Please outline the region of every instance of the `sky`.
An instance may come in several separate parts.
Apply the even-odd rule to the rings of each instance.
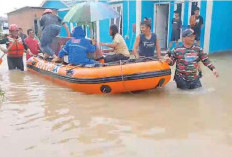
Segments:
[[[43,1],[44,0],[1,0],[0,11],[0,16],[2,16],[7,17],[6,13],[13,11],[13,10],[21,8],[27,6],[40,6]]]

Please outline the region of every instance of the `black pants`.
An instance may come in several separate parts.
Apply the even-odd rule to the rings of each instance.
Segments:
[[[130,58],[128,57],[127,57],[121,54],[115,54],[111,55],[107,55],[104,59],[106,63],[109,62],[113,62],[121,60],[127,60]]]
[[[7,57],[8,66],[9,70],[20,69],[22,71],[24,71],[24,67],[23,58],[22,57],[20,58],[11,57]]]
[[[202,87],[201,83],[199,78],[198,78],[195,80],[191,81],[187,81],[182,78],[178,76],[174,76],[174,79],[177,85],[177,88],[182,89],[194,89]]]

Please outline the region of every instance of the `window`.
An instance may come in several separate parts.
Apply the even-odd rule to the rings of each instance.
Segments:
[[[121,35],[122,33],[122,19],[123,11],[122,4],[118,4],[116,5],[112,5],[112,8],[116,10],[120,15],[120,17],[113,19],[111,19],[110,24],[110,25],[114,24],[118,26],[119,32]]]

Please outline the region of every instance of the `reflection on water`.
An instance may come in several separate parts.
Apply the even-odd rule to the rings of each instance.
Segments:
[[[176,89],[175,84],[172,80],[165,88],[132,94],[128,93],[115,95],[87,95],[75,92],[52,83],[28,72],[8,71],[5,64],[0,67],[0,75],[1,87],[6,93],[5,101],[0,104],[0,147],[1,157],[42,157],[122,157],[201,157],[232,157],[232,118],[231,93],[232,85],[229,83],[232,77],[232,54],[228,54],[212,56],[212,59],[220,73],[220,79],[214,78],[211,72],[207,68],[203,68],[204,76],[202,80],[203,88],[192,91],[183,91]]]

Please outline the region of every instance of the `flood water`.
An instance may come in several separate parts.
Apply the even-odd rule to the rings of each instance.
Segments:
[[[183,91],[176,89],[175,83],[172,80],[165,88],[142,92],[134,94],[127,93],[114,95],[85,95],[57,85],[36,75],[26,72],[13,71],[9,72],[6,65],[6,60],[0,67],[0,79],[1,87],[5,92],[5,97],[4,101],[0,103],[0,157],[232,157],[232,93],[232,52],[211,56],[211,58],[220,74],[220,78],[215,78],[210,70],[203,66],[203,74],[204,76],[202,80],[203,88],[191,91]]]

